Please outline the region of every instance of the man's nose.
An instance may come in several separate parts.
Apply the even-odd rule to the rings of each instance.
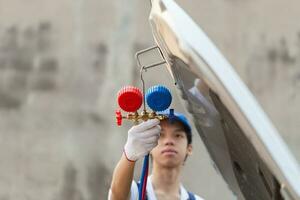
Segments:
[[[174,139],[171,137],[165,137],[164,140],[164,144],[167,145],[174,145]]]

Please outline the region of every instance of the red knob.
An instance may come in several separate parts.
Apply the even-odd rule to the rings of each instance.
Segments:
[[[142,100],[143,98],[142,93],[139,89],[139,88],[131,86],[125,86],[118,92],[117,99],[119,105],[121,109],[127,112],[134,112],[138,110],[142,104]]]
[[[118,126],[121,126],[122,124],[122,118],[121,111],[120,110],[116,110],[115,115],[116,113],[116,121]]]

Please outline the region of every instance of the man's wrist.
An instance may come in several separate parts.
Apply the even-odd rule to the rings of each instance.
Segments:
[[[128,161],[134,163],[136,162],[136,160],[130,159],[127,154],[125,150],[125,147],[123,150],[123,153],[125,157],[127,160]]]

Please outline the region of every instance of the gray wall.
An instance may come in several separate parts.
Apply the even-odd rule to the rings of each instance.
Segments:
[[[130,1],[79,0],[69,1],[65,0],[41,1],[0,0],[0,159],[0,200],[38,199],[53,200],[93,200],[106,199],[107,192],[113,168],[120,157],[130,123],[126,123],[120,128],[115,125],[114,116],[116,93],[124,85],[133,84],[139,86],[138,70],[134,58],[135,51],[154,45],[148,21],[150,2],[134,0]],[[239,0],[185,1],[177,1],[206,32],[233,65],[253,93],[283,137],[296,157],[300,162],[300,136],[297,132],[300,127],[300,92],[300,45],[299,2],[294,0],[285,1],[275,0],[255,1]],[[183,181],[189,189],[209,200],[233,198],[225,183],[210,164],[210,159],[198,135],[195,132],[194,155],[188,160],[183,177]],[[162,82],[172,90],[174,99],[173,106],[184,112],[178,101],[172,81],[165,68],[161,67],[146,73],[147,87]]]

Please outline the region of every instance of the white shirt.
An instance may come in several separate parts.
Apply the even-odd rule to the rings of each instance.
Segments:
[[[146,188],[148,200],[157,200],[152,184],[152,177],[150,176],[149,175]],[[138,200],[138,187],[136,182],[134,181],[133,180],[131,187],[131,192],[130,200]],[[181,184],[180,186],[180,193],[181,195],[180,200],[188,200],[189,196],[187,191]],[[194,195],[196,200],[204,200],[204,199],[200,197],[195,194]],[[108,200],[110,200],[110,196],[111,190],[109,192]]]

